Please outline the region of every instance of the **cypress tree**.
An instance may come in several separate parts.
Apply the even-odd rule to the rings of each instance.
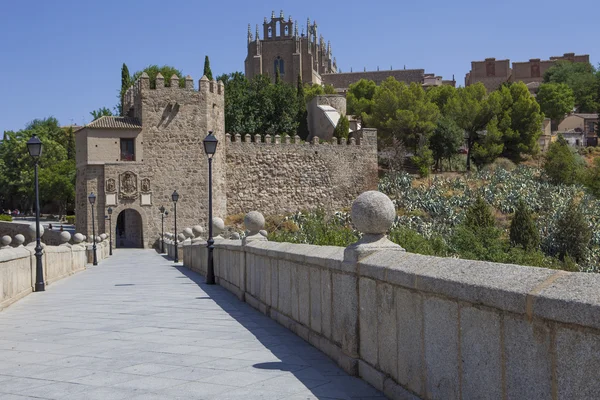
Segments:
[[[559,259],[564,260],[568,256],[578,262],[584,259],[588,252],[588,245],[591,239],[592,233],[591,229],[586,219],[575,200],[572,200],[557,220],[555,235]]]
[[[510,225],[510,242],[512,246],[521,246],[526,250],[535,250],[539,246],[540,240],[540,235],[532,216],[530,210],[522,199],[520,199],[517,206],[515,213]]]
[[[208,79],[212,81],[213,79],[212,71],[211,71],[209,58],[207,54],[205,57],[205,58],[203,75],[207,77]]]
[[[474,204],[470,206],[466,213],[464,225],[469,228],[475,231],[481,228],[493,228],[495,225],[495,219],[492,213],[490,208],[482,197],[478,196]]]
[[[67,158],[70,160],[75,160],[76,154],[75,140],[74,135],[73,128],[71,127],[70,126],[67,132]]]
[[[123,109],[124,105],[124,95],[127,90],[131,85],[131,79],[127,65],[124,62],[122,66],[121,77],[121,81],[120,100],[119,113],[122,117],[126,111]]]
[[[275,84],[280,84],[281,82],[281,78],[279,69],[276,70],[275,80]]]
[[[297,92],[298,110],[297,119],[298,125],[297,134],[302,140],[306,140],[309,133],[308,128],[308,124],[307,120],[308,116],[306,105],[304,87],[301,77],[299,73],[297,80]]]
[[[345,115],[341,115],[335,128],[334,129],[333,136],[338,139],[341,138],[347,139],[349,135],[349,123],[348,119]]]

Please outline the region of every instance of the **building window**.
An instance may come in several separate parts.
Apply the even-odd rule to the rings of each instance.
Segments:
[[[596,124],[595,122],[589,122],[589,133],[593,133],[595,132],[595,128]]]
[[[281,59],[279,55],[274,61],[274,73],[276,76],[278,70],[281,77],[282,76],[283,76],[285,72],[284,71],[284,60]]]
[[[135,161],[134,143],[134,139],[131,138],[125,139],[122,138],[120,142],[121,156],[121,161]]]

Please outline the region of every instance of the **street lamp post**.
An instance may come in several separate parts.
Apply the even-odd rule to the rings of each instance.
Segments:
[[[92,191],[88,197],[88,199],[91,206],[92,231],[92,237],[93,243],[92,247],[93,251],[93,265],[95,266],[99,263],[97,262],[96,243],[95,226],[94,209],[94,205],[96,200],[96,196]]]
[[[34,175],[36,214],[35,213],[36,223],[36,244],[35,248],[36,266],[36,274],[35,291],[45,291],[45,284],[43,275],[42,252],[40,233],[40,217],[39,194],[38,165],[40,157],[42,153],[42,143],[36,135],[33,135],[31,139],[27,143],[28,152],[34,161]]]
[[[213,237],[212,210],[212,160],[217,148],[218,141],[216,137],[214,136],[212,130],[207,133],[209,133],[203,141],[205,152],[208,158],[208,192],[209,206],[208,208],[209,212],[208,221],[209,235],[207,243],[208,253],[208,259],[206,281],[207,284],[215,284],[213,257],[214,241]]]
[[[112,256],[112,216],[113,210],[110,206],[107,211],[109,216],[109,255]]]
[[[174,262],[177,263],[179,262],[178,255],[178,248],[177,227],[177,207],[176,209],[178,198],[179,200],[179,195],[176,190],[175,190],[172,195],[172,200],[174,204],[174,220],[175,242],[175,247]]]
[[[158,207],[161,214],[161,254],[164,253],[164,221],[165,213],[166,211],[164,206]]]

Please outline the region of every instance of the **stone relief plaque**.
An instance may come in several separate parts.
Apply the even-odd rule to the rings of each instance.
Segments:
[[[116,191],[116,183],[114,178],[110,178],[106,180],[105,191],[107,193],[115,193]]]
[[[151,200],[151,194],[141,194],[141,205],[143,206],[147,206],[152,205]]]
[[[149,178],[145,178],[141,180],[141,192],[147,193],[150,192],[150,180]]]
[[[119,197],[125,199],[135,199],[138,197],[137,180],[137,175],[130,171],[128,171],[122,174],[121,174],[119,179],[120,185]]]
[[[115,193],[111,193],[113,194],[106,194],[106,203],[105,201],[106,206],[116,206],[117,204],[117,197]]]

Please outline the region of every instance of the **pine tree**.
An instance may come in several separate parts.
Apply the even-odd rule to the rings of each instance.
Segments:
[[[207,54],[205,57],[205,58],[203,75],[207,77],[208,79],[212,81],[213,79],[212,71],[211,71],[209,58]]]
[[[557,220],[555,237],[557,246],[558,256],[563,261],[567,255],[577,262],[583,261],[588,252],[588,245],[591,239],[592,233],[590,226],[575,200],[572,200],[567,207]]]
[[[338,139],[342,138],[344,139],[348,139],[349,133],[349,122],[348,118],[344,115],[341,115],[335,128],[334,129],[333,136]]]
[[[491,228],[495,226],[495,219],[492,213],[490,208],[482,197],[478,196],[474,204],[470,206],[466,213],[464,224],[467,227],[473,230],[476,230],[482,228]]]
[[[120,97],[119,114],[123,116],[126,111],[123,109],[124,105],[124,96],[127,90],[131,85],[131,79],[127,65],[124,62],[122,66],[121,77],[121,84]]]
[[[520,246],[527,250],[535,250],[539,246],[540,238],[539,232],[534,221],[530,210],[522,199],[520,199],[517,205],[514,216],[510,225],[510,242],[512,246]]]

